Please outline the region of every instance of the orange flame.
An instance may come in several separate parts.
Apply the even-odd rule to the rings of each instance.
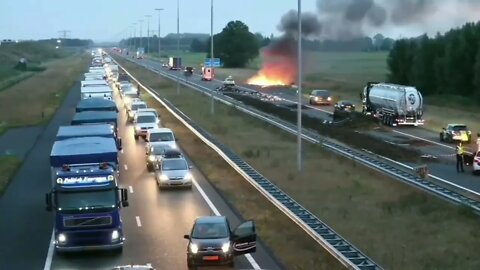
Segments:
[[[247,80],[247,84],[253,85],[257,85],[262,87],[273,86],[281,86],[290,85],[296,80],[297,72],[297,68],[295,64],[295,60],[290,57],[284,56],[279,56],[272,58],[268,58],[264,54],[263,61],[262,69],[255,75]]]

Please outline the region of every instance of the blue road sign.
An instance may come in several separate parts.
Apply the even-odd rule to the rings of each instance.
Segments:
[[[222,67],[221,62],[219,58],[213,58],[213,67]],[[204,63],[205,68],[206,67],[210,67],[212,66],[211,61],[211,59],[209,58],[207,58]]]

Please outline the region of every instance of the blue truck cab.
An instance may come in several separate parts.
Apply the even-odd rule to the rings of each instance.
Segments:
[[[87,125],[65,126],[60,126],[56,137],[56,141],[58,141],[72,138],[87,137],[94,137],[115,138],[118,150],[122,150],[122,143],[121,139],[118,135],[113,125],[109,124],[96,124],[94,125]]]
[[[76,112],[71,122],[71,125],[81,125],[104,124],[110,124],[114,126],[116,132],[118,127],[117,123],[118,119],[118,114],[117,112],[109,111],[85,111],[81,112]]]
[[[118,112],[117,104],[113,101],[102,98],[90,98],[88,99],[84,99],[79,101],[76,107],[76,112],[91,111],[107,111]]]
[[[128,194],[126,189],[118,187],[118,152],[114,138],[94,137],[83,137],[81,138],[72,138],[56,141],[52,148],[50,159],[53,189],[46,196],[47,211],[55,210],[54,245],[56,252],[68,252],[88,250],[99,250],[112,249],[122,251],[125,238],[120,211],[122,207],[128,206]]]

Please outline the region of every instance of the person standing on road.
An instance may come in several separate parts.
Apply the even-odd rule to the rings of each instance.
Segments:
[[[464,152],[464,150],[461,142],[460,141],[456,148],[456,166],[457,172],[464,172],[463,164],[464,162],[463,158]]]

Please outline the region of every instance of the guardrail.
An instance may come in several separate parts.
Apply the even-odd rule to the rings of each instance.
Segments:
[[[429,174],[430,177],[450,187],[450,189],[446,188],[427,180],[418,177],[414,174],[399,169],[391,165],[392,163],[405,168],[410,168],[412,167],[396,161],[390,163],[388,159],[383,159],[387,161],[378,160],[362,152],[341,145],[332,139],[321,136],[317,133],[303,129],[302,136],[304,139],[313,143],[317,143],[334,152],[343,156],[348,157],[369,167],[391,176],[396,179],[415,187],[421,189],[450,202],[469,207],[474,210],[477,214],[480,213],[480,202],[456,192],[455,190],[460,190],[466,194],[477,195],[478,193],[445,180],[433,175]],[[235,107],[235,108],[278,127],[292,134],[297,134],[297,127],[293,124],[282,120],[253,108],[248,107],[236,101],[232,98],[225,96],[220,97],[215,95],[215,99],[227,105]],[[212,90],[203,86],[187,80],[183,80],[157,69],[152,68],[148,66],[140,65],[150,70],[175,81],[178,80],[182,84],[200,92],[205,95],[211,95]],[[131,62],[139,64],[129,59],[125,59]]]
[[[189,118],[174,106],[167,101],[159,97],[157,93],[146,87],[117,62],[117,63],[133,80],[171,113],[176,118],[205,143],[215,151],[254,187],[273,204],[306,232],[318,243],[340,262],[349,269],[368,270],[381,270],[382,268],[323,222],[280,189],[262,175],[228,148],[217,140],[210,134]]]

